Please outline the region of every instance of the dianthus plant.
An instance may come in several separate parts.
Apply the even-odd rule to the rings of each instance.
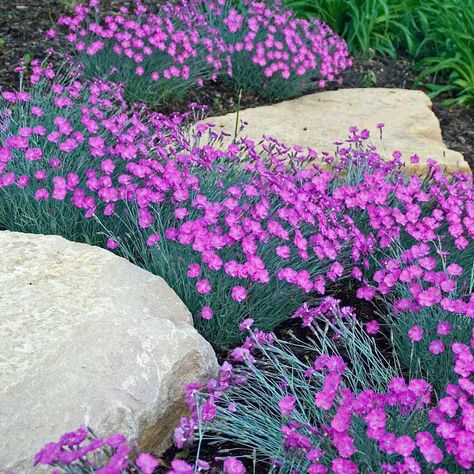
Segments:
[[[236,2],[228,0],[197,0],[169,2],[152,11],[137,0],[133,10],[123,7],[114,15],[102,13],[99,0],[92,0],[86,5],[77,5],[73,16],[59,18],[59,25],[66,28],[66,38],[74,47],[77,59],[84,64],[84,74],[89,78],[105,77],[125,83],[126,98],[130,101],[142,101],[154,105],[164,105],[171,100],[175,103],[194,85],[202,86],[204,81],[220,78],[231,83],[237,92],[241,89],[248,93],[256,93],[270,99],[280,99],[295,96],[306,90],[324,87],[329,82],[340,80],[340,73],[351,65],[346,43],[325,24],[316,19],[308,20],[298,18],[278,0],[270,7],[263,2],[252,0],[240,0]],[[58,34],[52,31],[47,34],[54,37]]]
[[[390,474],[433,472],[437,474],[460,473],[472,468],[474,460],[473,400],[474,394],[474,333],[469,345],[458,343],[451,345],[455,361],[452,368],[454,379],[437,398],[428,380],[413,378],[406,379],[396,368],[400,361],[387,360],[355,316],[352,308],[342,307],[337,300],[326,298],[313,312],[308,326],[315,335],[305,343],[298,340],[286,342],[277,340],[275,336],[252,328],[252,320],[245,321],[240,327],[251,332],[244,344],[232,352],[232,363],[224,362],[217,380],[210,380],[204,388],[197,383],[187,387],[187,400],[192,413],[191,418],[183,418],[175,433],[175,441],[179,448],[202,439],[212,443],[230,441],[241,448],[247,458],[256,458],[267,464],[269,472],[308,472],[312,474],[373,472]],[[301,310],[295,317],[305,316]]]
[[[85,76],[91,79],[98,77],[105,77],[125,85],[125,98],[130,102],[145,102],[151,105],[165,105],[170,101],[176,103],[182,100],[191,87],[202,84],[206,80],[215,79],[217,73],[223,66],[223,55],[225,48],[217,31],[210,28],[204,16],[185,2],[162,5],[156,12],[151,12],[138,0],[132,9],[122,6],[116,14],[107,14],[102,11],[98,0],[91,0],[88,5],[76,5],[73,16],[59,18],[58,23],[67,30],[66,38],[74,47],[76,60],[83,64]],[[49,35],[56,37],[57,33],[53,31]]]
[[[199,331],[219,347],[239,341],[238,323],[251,315],[262,330],[273,329],[304,303],[312,305],[323,295],[354,292],[359,299],[387,298],[395,313],[416,313],[438,305],[454,317],[473,317],[472,285],[474,216],[472,177],[460,174],[449,178],[432,162],[427,179],[404,175],[399,153],[390,161],[383,160],[374,147],[366,144],[370,133],[353,128],[347,141],[340,142],[334,155],[288,146],[268,137],[259,143],[240,138],[225,146],[210,124],[188,125],[186,115],[165,116],[137,107],[127,108],[120,86],[102,80],[43,83],[41,77],[53,77],[54,71],[34,63],[34,73],[41,80],[29,92],[3,92],[0,164],[0,221],[7,229],[60,234],[72,239],[106,246],[165,279],[192,311]],[[458,339],[466,341],[469,325],[465,324],[465,337]],[[437,342],[432,350],[439,351],[441,347]],[[399,326],[406,342],[406,330]]]
[[[326,84],[335,81],[341,81],[340,75],[342,71],[352,65],[346,43],[331,30],[328,25],[315,18],[309,20],[297,18],[292,10],[284,6],[280,0],[269,3],[264,1],[246,0],[198,0],[211,26],[220,32],[229,55],[231,67],[228,80],[237,91],[241,89],[273,100],[293,97],[305,91],[324,88]]]
[[[271,329],[314,295],[324,294],[327,282],[336,285],[347,275],[345,264],[354,258],[362,258],[368,246],[348,216],[343,216],[328,190],[334,177],[333,173],[305,165],[314,157],[269,141],[260,152],[250,141],[222,148],[213,146],[217,136],[212,132],[203,140],[209,125],[185,126],[186,116],[168,117],[142,109],[126,109],[120,86],[101,80],[90,83],[77,80],[68,85],[41,81],[29,92],[7,92],[3,94],[0,160],[0,222],[6,229],[62,235],[70,239],[106,246],[165,279],[192,311],[198,327],[207,338],[222,346],[240,340],[236,325],[251,314],[263,329]],[[289,169],[283,163],[291,160],[295,165]],[[310,258],[309,251],[316,253],[317,258]]]

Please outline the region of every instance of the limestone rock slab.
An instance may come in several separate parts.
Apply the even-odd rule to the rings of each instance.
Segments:
[[[166,447],[172,430],[185,411],[181,398],[183,385],[198,379],[204,380],[213,375],[217,368],[216,357],[211,347],[193,328],[191,315],[183,303],[162,279],[103,249],[71,242],[56,236],[31,235],[3,231],[0,237],[0,468],[31,472],[32,457],[45,442],[57,440],[61,434],[85,423],[99,435],[121,432],[130,438],[138,438],[143,449],[159,452]]]
[[[258,142],[263,135],[275,137],[287,145],[299,145],[321,151],[333,152],[335,148],[334,141],[343,140],[348,137],[348,128],[355,125],[361,129],[368,128],[371,133],[371,142],[376,145],[383,156],[390,158],[393,151],[401,151],[407,164],[411,155],[416,154],[420,157],[420,165],[409,165],[413,171],[424,171],[429,158],[436,160],[450,172],[459,171],[471,172],[461,153],[448,149],[443,143],[439,121],[431,109],[431,100],[424,92],[414,90],[379,88],[346,89],[320,92],[272,105],[240,110],[239,119],[249,123],[240,135]],[[216,124],[215,131],[225,131],[233,136],[236,122],[236,112],[224,116],[210,117],[205,121]],[[379,122],[385,123],[382,141],[376,126]]]

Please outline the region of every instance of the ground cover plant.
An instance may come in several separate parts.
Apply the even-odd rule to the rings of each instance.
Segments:
[[[17,231],[63,235],[68,239],[102,246],[163,277],[191,310],[197,328],[215,347],[229,352],[217,379],[185,388],[191,414],[175,430],[175,444],[189,454],[186,460],[177,458],[162,468],[172,473],[221,472],[236,474],[261,468],[265,472],[355,473],[470,472],[474,462],[474,293],[474,190],[471,176],[459,173],[449,176],[432,160],[424,177],[407,174],[398,152],[384,159],[370,143],[370,132],[353,127],[332,153],[287,146],[268,136],[258,143],[236,137],[226,145],[211,124],[197,123],[203,116],[203,108],[191,103],[189,112],[164,115],[134,101],[131,90],[94,70],[84,76],[88,64],[66,63],[61,66],[34,60],[21,73],[20,91],[3,91],[0,100],[0,227]],[[35,460],[63,472],[155,472],[159,460],[138,450],[119,435],[98,439],[83,427],[42,448]],[[237,2],[208,2],[205,9],[188,10],[170,3],[162,10],[175,13],[190,42],[199,46],[201,31],[218,32],[264,23],[270,33],[277,27],[265,18],[292,25],[286,32],[291,37],[304,26],[283,9],[271,16],[263,3]],[[146,18],[144,23],[127,18],[128,11],[81,29],[88,7],[79,6],[74,17],[60,21],[79,36],[69,38],[76,46],[91,33],[107,36],[120,30],[120,41],[133,41],[127,33],[139,35],[160,25],[174,32],[173,26],[139,6],[136,15]],[[214,60],[207,61],[206,74],[216,74],[222,63],[234,70],[252,67],[237,43],[247,41],[237,35],[230,39],[218,36],[202,43]],[[183,95],[201,72],[188,83],[184,66],[174,79],[169,61],[159,62]],[[345,46],[327,30],[333,43],[329,53],[346,59]],[[280,327],[290,322],[298,337],[277,337]],[[269,76],[268,92],[284,85]],[[151,90],[140,84],[136,89],[159,95],[167,88]],[[204,445],[214,447],[213,459],[205,459]],[[264,64],[253,72],[266,82]],[[183,63],[199,55],[191,46]],[[90,56],[105,46],[92,42]],[[299,88],[289,75],[285,87]],[[352,308],[363,301],[365,313]],[[383,136],[384,123],[376,126]]]
[[[404,174],[398,152],[387,162],[367,143],[369,132],[353,127],[334,155],[323,154],[324,169],[313,162],[317,152],[287,147],[272,138],[259,145],[240,139],[223,148],[210,125],[191,126],[181,114],[170,117],[126,104],[121,86],[104,80],[82,81],[68,70],[64,77],[52,67],[32,63],[38,77],[31,92],[3,92],[0,223],[11,230],[62,234],[71,239],[104,245],[165,278],[193,312],[198,329],[218,347],[232,346],[241,338],[236,326],[251,315],[267,332],[292,315],[314,330],[317,342],[313,350],[342,358],[349,367],[344,388],[342,367],[305,390],[316,392],[316,408],[305,400],[305,429],[323,429],[321,410],[329,410],[336,399],[346,411],[360,397],[373,396],[383,408],[397,406],[390,390],[402,390],[401,414],[411,421],[397,423],[404,431],[389,435],[388,445],[373,445],[374,433],[364,434],[358,424],[359,448],[351,448],[352,424],[331,435],[328,452],[319,453],[321,442],[307,442],[298,422],[262,434],[282,443],[268,445],[255,438],[259,459],[283,471],[312,461],[314,473],[330,465],[334,472],[355,472],[356,466],[393,472],[419,468],[418,463],[443,458],[453,471],[470,468],[473,438],[471,423],[471,363],[473,259],[474,213],[472,177],[460,173],[448,178],[433,161],[426,179]],[[215,415],[215,383],[211,383],[206,416],[195,411],[195,386],[188,398],[195,417],[182,423],[183,444],[203,432],[249,447],[250,443],[234,417],[231,424]],[[384,311],[365,326],[368,334],[377,334],[381,325],[388,327],[391,357],[370,343],[349,309],[337,309],[325,296],[351,292],[361,300],[384,302]],[[299,364],[283,351],[260,373],[254,364],[251,338],[231,354],[266,386],[295,384],[295,367],[282,364]],[[250,398],[240,375],[235,386],[229,383],[229,404]],[[447,403],[462,410],[458,421],[457,408],[443,408],[452,420],[448,422],[436,411],[426,411],[428,403],[440,403],[448,396]],[[263,352],[274,337],[257,331],[256,348]],[[264,419],[259,411],[251,410],[256,418],[249,426],[249,433]],[[291,373],[289,382],[275,379],[274,370]],[[411,455],[417,441],[425,461]],[[414,395],[401,388],[403,381],[416,387]],[[381,452],[367,465],[367,452]],[[414,438],[422,425],[426,441]],[[285,398],[291,408],[295,393]],[[363,419],[368,415],[363,410],[354,412]],[[323,332],[313,322],[323,320]],[[453,429],[458,443],[451,444]],[[219,386],[217,400],[224,388]]]
[[[445,104],[458,104],[471,107],[473,103],[474,79],[474,66],[472,57],[474,48],[474,0],[461,1],[457,0],[442,1],[438,0],[421,1],[417,0],[353,0],[288,0],[284,2],[304,17],[317,17],[327,22],[332,29],[346,40],[352,53],[366,57],[374,55],[387,55],[391,57],[406,56],[412,60],[418,75],[418,85],[422,84],[431,91],[432,98],[442,93],[446,95]],[[438,15],[442,9],[443,15]]]
[[[404,268],[384,269],[384,258],[397,246],[394,239],[403,239],[402,248],[408,251],[407,242],[444,235],[444,245],[458,249],[456,255],[470,263],[473,254],[453,212],[446,216],[445,200],[453,201],[461,191],[470,200],[472,191],[469,179],[461,175],[451,184],[435,168],[428,183],[416,177],[404,178],[398,156],[388,165],[373,150],[361,146],[368,133],[354,129],[347,148],[342,146],[327,171],[310,164],[316,153],[287,148],[271,139],[259,151],[255,144],[246,141],[233,143],[226,150],[215,146],[216,135],[211,131],[206,140],[208,126],[186,127],[183,116],[168,117],[138,109],[127,109],[120,87],[100,80],[87,85],[77,80],[65,87],[58,82],[38,84],[31,93],[4,93],[3,127],[1,224],[8,229],[44,233],[58,233],[70,239],[108,246],[145,268],[165,278],[190,309],[201,332],[217,346],[227,346],[239,340],[237,325],[249,314],[263,330],[271,330],[304,303],[337,288],[347,278],[350,285],[359,285],[360,296],[371,298],[379,285],[382,295],[398,282],[394,275]],[[441,269],[427,276],[430,286],[413,285],[410,275],[402,280],[412,293],[403,303],[404,309],[419,308],[418,296],[438,304],[445,295],[432,286],[445,280],[443,293],[453,292],[452,278]],[[34,65],[39,75],[54,74],[51,68]],[[375,208],[365,200],[373,194],[378,196]],[[472,233],[469,214],[466,235]],[[271,303],[281,294],[279,305]],[[463,312],[470,311],[470,305],[461,307]],[[381,254],[373,252],[379,245]],[[459,203],[462,214],[465,203]]]
[[[74,47],[77,60],[83,64],[85,77],[106,77],[126,84],[126,98],[130,101],[138,101],[161,106],[170,100],[178,102],[192,86],[202,86],[204,82],[221,78],[232,85],[236,91],[242,90],[247,93],[257,92],[263,97],[274,100],[292,97],[308,90],[325,87],[326,83],[340,80],[340,73],[351,64],[346,45],[327,25],[315,19],[309,20],[297,18],[291,10],[274,1],[270,9],[265,3],[252,0],[241,0],[237,2],[192,0],[188,2],[171,2],[153,9],[137,2],[134,11],[122,7],[117,15],[103,15],[100,9],[100,2],[93,0],[89,4],[76,6],[74,16],[59,18],[58,24],[65,28],[66,38]],[[55,37],[57,33],[51,30],[51,36]]]

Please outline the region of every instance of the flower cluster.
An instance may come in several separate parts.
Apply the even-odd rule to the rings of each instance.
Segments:
[[[325,87],[327,83],[335,81],[341,82],[340,73],[352,64],[346,43],[333,32],[326,24],[315,18],[309,19],[298,18],[293,11],[287,8],[278,0],[270,5],[262,1],[246,0],[231,2],[224,0],[203,1],[210,23],[221,33],[229,55],[231,79],[235,88],[253,92],[271,98],[285,98],[297,95],[306,90]]]
[[[224,147],[225,133],[217,134],[212,124],[190,123],[201,116],[201,108],[193,104],[189,113],[166,116],[137,104],[129,106],[130,87],[101,78],[86,80],[77,69],[62,72],[51,64],[31,62],[30,91],[3,91],[0,98],[0,226],[13,230],[60,234],[68,238],[104,246],[165,279],[190,309],[200,332],[218,347],[231,347],[232,364],[224,363],[218,380],[209,381],[203,394],[199,385],[188,386],[187,398],[192,414],[174,433],[180,448],[198,436],[255,446],[261,459],[283,472],[356,472],[417,473],[430,468],[437,474],[472,468],[474,461],[472,319],[474,315],[474,192],[472,177],[459,173],[449,177],[431,160],[426,178],[406,174],[398,151],[387,162],[369,142],[369,131],[352,128],[333,154],[287,145],[267,136],[259,144],[239,137]],[[88,71],[94,77],[127,72],[128,63],[135,77],[158,84],[195,82],[197,77],[210,78],[224,67],[235,80],[262,78],[261,91],[278,90],[278,81],[301,85],[316,72],[325,80],[334,80],[348,63],[345,47],[323,24],[295,19],[278,3],[271,12],[264,3],[246,0],[229,3],[217,0],[165,6],[160,14],[151,13],[140,3],[132,13],[125,9],[101,20],[96,0],[77,7],[73,17],[60,20],[84,61],[85,70],[97,63],[107,71]],[[36,462],[70,464],[106,448],[111,469],[126,469],[130,451],[122,437],[93,440],[83,446],[88,433],[83,429],[43,448]],[[268,332],[292,317],[314,336],[304,350],[318,355],[310,367]],[[340,307],[339,296],[372,306],[370,320],[362,320],[354,307]],[[170,472],[186,473],[210,467],[200,458],[193,467],[183,460],[174,460]],[[234,457],[223,460],[225,472],[241,474],[245,467]],[[143,454],[136,461],[142,472],[153,472],[156,460]],[[98,61],[104,51],[112,52],[117,62]],[[238,348],[244,329],[252,332]],[[193,69],[198,58],[206,67]]]
[[[159,464],[158,460],[150,454],[140,453],[135,461],[130,460],[137,454],[135,450],[122,434],[114,434],[100,439],[84,426],[80,426],[77,430],[63,434],[57,442],[47,443],[35,456],[34,465],[46,465],[55,467],[55,472],[74,472],[107,474],[129,472],[133,467],[135,472],[146,474],[152,474]]]
[[[134,472],[140,474],[153,474],[161,464],[160,460],[148,453],[138,453],[137,448],[132,446],[122,434],[115,434],[105,437],[96,437],[86,426],[81,426],[77,430],[63,434],[57,442],[47,443],[35,456],[34,465],[55,467],[53,473],[68,473],[72,472],[106,474],[117,474]],[[194,474],[198,472],[205,472],[211,469],[211,465],[204,461],[197,461],[193,466],[181,459],[176,459],[171,462],[170,468],[163,472],[170,474]],[[245,474],[246,471],[242,462],[235,457],[231,456],[223,459],[223,474]]]
[[[349,281],[361,299],[390,298],[394,313],[418,313],[439,304],[445,312],[471,317],[473,298],[469,292],[469,251],[474,197],[471,178],[463,174],[448,179],[434,163],[428,180],[404,176],[399,156],[386,163],[373,148],[363,146],[369,132],[352,128],[351,135],[334,156],[322,155],[324,168],[316,165],[317,152],[296,147],[290,148],[269,137],[260,146],[242,138],[224,148],[210,123],[188,127],[186,115],[167,116],[140,108],[127,108],[121,86],[102,80],[45,83],[47,72],[36,70],[41,80],[30,92],[3,92],[0,162],[0,192],[15,199],[1,199],[3,225],[20,230],[30,211],[37,225],[51,225],[51,206],[70,206],[72,213],[57,212],[65,222],[55,222],[56,231],[76,241],[88,225],[88,241],[103,243],[165,278],[197,317],[198,329],[222,346],[239,340],[237,325],[250,314],[264,330],[271,329],[316,296],[336,291],[343,281]],[[432,344],[432,352],[442,352],[442,340]],[[232,317],[232,324],[222,324],[225,317]],[[409,333],[412,342],[420,335]],[[466,269],[456,262],[466,260]]]
[[[133,101],[147,101],[151,103],[161,103],[177,95],[184,95],[191,85],[210,79],[214,79],[223,66],[223,54],[225,49],[216,32],[210,28],[202,14],[184,2],[167,4],[157,13],[151,12],[138,0],[133,10],[123,5],[115,15],[104,15],[101,19],[100,1],[93,0],[87,5],[76,5],[73,16],[59,18],[58,24],[67,30],[66,39],[73,45],[79,59],[84,66],[84,74],[90,78],[108,76],[127,85],[128,98]]]
[[[102,77],[108,73],[113,80],[125,82],[130,100],[162,103],[178,93],[182,95],[194,84],[202,85],[204,81],[221,77],[229,79],[237,90],[243,87],[248,93],[260,90],[263,95],[278,97],[292,96],[312,86],[324,87],[327,82],[338,80],[342,71],[351,65],[346,43],[334,34],[327,25],[315,20],[297,19],[293,12],[278,1],[269,9],[264,3],[253,0],[243,0],[236,3],[222,0],[209,1],[170,2],[161,6],[158,11],[151,11],[138,0],[133,10],[123,7],[114,15],[101,15],[100,2],[93,0],[87,5],[77,5],[72,17],[61,17],[57,23],[66,29],[66,38],[74,47],[79,59],[85,66],[85,74],[89,77]]]
[[[354,365],[362,360],[347,346],[357,333],[354,329],[345,335],[341,328],[348,324],[347,310],[330,300],[334,319],[340,322],[338,345],[333,345],[336,355],[322,354],[315,358],[311,367],[305,369],[293,353],[295,349],[256,329],[251,329],[252,321],[244,326],[251,331],[240,352],[233,352],[234,363],[224,362],[217,380],[208,381],[206,388],[194,383],[187,388],[187,401],[192,413],[191,418],[183,418],[175,433],[175,443],[181,447],[196,440],[197,433],[205,432],[208,440],[231,440],[243,449],[254,446],[263,461],[279,468],[279,472],[291,472],[296,467],[312,474],[374,472],[391,474],[433,472],[440,474],[473,468],[474,462],[473,398],[474,394],[474,331],[470,346],[457,343],[452,345],[455,361],[453,371],[459,377],[457,382],[446,386],[445,395],[434,400],[432,386],[424,379],[406,380],[401,376],[387,377],[386,391],[378,391],[358,385],[354,378],[367,385],[368,378],[360,378],[357,367],[349,368],[337,350],[345,346]],[[375,364],[371,370],[379,370],[379,364],[371,354],[367,359]],[[259,427],[268,429],[259,432]]]

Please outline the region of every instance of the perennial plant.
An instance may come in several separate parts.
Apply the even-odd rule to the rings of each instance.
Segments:
[[[103,15],[98,0],[91,0],[88,5],[77,5],[74,16],[60,18],[58,24],[66,29],[66,38],[74,47],[77,59],[84,65],[84,74],[89,78],[106,77],[125,84],[127,101],[144,102],[154,105],[164,105],[171,100],[175,103],[187,93],[192,86],[202,86],[204,82],[220,78],[230,83],[236,89],[274,99],[280,99],[297,95],[308,89],[322,88],[329,82],[340,80],[340,73],[351,65],[346,44],[325,24],[317,20],[298,19],[292,11],[276,0],[270,8],[265,3],[254,0],[241,0],[234,2],[223,0],[190,0],[165,4],[154,10],[137,1],[134,11],[122,7],[117,15]],[[58,34],[53,30],[51,37]]]

